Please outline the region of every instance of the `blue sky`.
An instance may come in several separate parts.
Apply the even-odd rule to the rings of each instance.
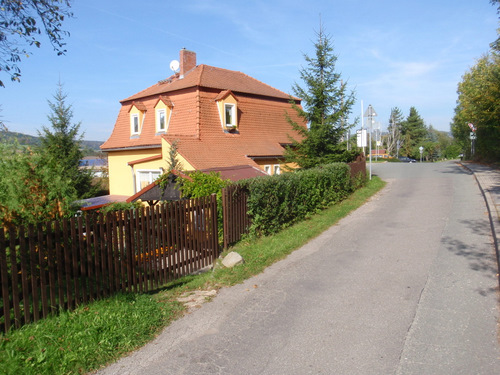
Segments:
[[[73,110],[73,122],[80,122],[85,139],[105,141],[110,135],[120,108],[119,101],[167,77],[172,73],[169,67],[170,60],[178,59],[180,49],[184,47],[197,53],[197,64],[205,64],[243,72],[289,94],[294,81],[300,84],[299,69],[305,65],[304,53],[312,55],[320,20],[331,39],[338,59],[336,68],[358,99],[353,107],[353,118],[361,114],[361,100],[365,106],[372,104],[378,115],[377,120],[385,130],[392,107],[399,107],[407,117],[410,106],[415,106],[426,124],[448,132],[457,98],[456,90],[462,76],[489,48],[489,43],[496,39],[498,20],[496,9],[486,0],[314,0],[306,1],[286,0],[238,1],[186,0],[182,1],[158,0],[75,0],[72,9],[76,17],[64,24],[71,35],[67,40],[67,54],[57,57],[48,42],[42,39],[42,49],[33,49],[34,54],[21,62],[21,83],[10,82],[7,76],[1,75],[7,88],[0,88],[1,117],[10,130],[34,135],[43,126],[50,126],[46,117],[50,112],[48,104],[61,80]]]

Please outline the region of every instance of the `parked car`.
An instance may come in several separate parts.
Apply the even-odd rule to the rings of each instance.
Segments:
[[[416,163],[416,160],[408,157],[399,157],[399,160],[402,162],[412,163]]]

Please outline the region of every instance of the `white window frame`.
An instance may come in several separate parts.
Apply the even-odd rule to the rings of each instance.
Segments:
[[[140,134],[140,120],[138,112],[133,114],[132,113],[130,117],[131,129],[131,133],[132,135],[136,135]],[[137,120],[137,130],[136,132],[135,125],[135,120]]]
[[[148,182],[146,186],[150,184],[158,178],[159,178],[162,172],[161,169],[138,169],[140,170],[136,170],[136,192],[138,192],[144,188],[142,187],[141,186],[141,181],[143,181],[140,177],[141,175],[148,174],[148,178],[147,180]],[[157,174],[156,178],[154,176]]]
[[[280,175],[281,173],[281,169],[279,164],[275,164],[273,167],[273,174],[276,175]]]
[[[236,105],[232,103],[224,103],[224,124],[226,128],[232,128],[236,127]],[[228,110],[229,108],[230,114],[230,121],[228,121],[228,115],[227,117]]]
[[[167,111],[165,108],[161,108],[156,110],[156,129],[158,133],[162,132],[166,132],[167,128]],[[161,125],[161,117],[163,113],[164,125],[162,129]]]
[[[271,165],[264,165],[264,172],[268,174],[269,175],[271,175]]]

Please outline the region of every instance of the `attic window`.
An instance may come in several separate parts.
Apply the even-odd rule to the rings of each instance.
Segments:
[[[233,104],[225,104],[224,106],[225,112],[224,110],[225,116],[225,124],[226,128],[234,128],[236,125],[236,106]]]
[[[157,131],[160,132],[164,132],[166,128],[166,109],[162,108],[163,109],[157,109]]]
[[[218,107],[220,117],[221,125],[224,131],[227,132],[231,131],[232,132],[238,130],[238,108],[237,106],[238,100],[230,90],[222,91],[215,99]]]
[[[164,96],[160,96],[160,97],[155,105],[155,110],[156,134],[166,133],[168,129],[170,118],[172,114],[173,104],[170,99]]]
[[[139,115],[136,113],[131,115],[131,131],[132,135],[140,134],[139,133]]]
[[[137,136],[141,133],[141,129],[144,122],[146,111],[146,107],[143,103],[139,102],[134,102],[131,106],[129,111],[130,117],[130,128],[131,136],[135,138]]]

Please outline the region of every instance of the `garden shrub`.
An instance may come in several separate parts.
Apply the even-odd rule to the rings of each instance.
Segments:
[[[251,234],[264,235],[275,233],[295,222],[299,221],[320,210],[347,197],[354,190],[351,182],[349,165],[342,163],[334,163],[318,167],[266,177],[259,177],[238,182],[248,190],[248,208],[252,223],[250,230]]]

